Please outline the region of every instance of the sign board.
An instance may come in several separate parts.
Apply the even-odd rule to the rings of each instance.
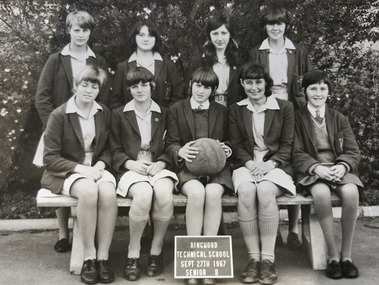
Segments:
[[[174,273],[175,278],[233,278],[233,256],[232,251],[231,236],[175,236],[175,244]]]

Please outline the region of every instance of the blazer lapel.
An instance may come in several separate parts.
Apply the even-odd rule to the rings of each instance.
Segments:
[[[264,137],[267,137],[269,135],[271,126],[275,115],[275,111],[273,110],[268,109],[264,112],[266,112],[265,116],[264,129]]]
[[[151,121],[151,136],[153,139],[155,132],[156,132],[158,128],[161,123],[162,114],[157,112],[152,112]]]
[[[163,61],[159,60],[155,60],[154,75],[155,80],[157,80],[157,79],[159,76],[163,66]]]
[[[102,134],[101,130],[104,129],[103,126],[104,119],[102,115],[102,111],[99,110],[95,115],[94,117],[95,121],[95,129],[96,133],[95,142],[95,146],[97,146],[99,145],[100,135]]]
[[[130,124],[135,132],[140,136],[138,137],[142,136],[140,134],[138,125],[136,117],[135,112],[131,111],[126,111],[128,112],[124,112],[126,119]]]
[[[219,103],[210,102],[208,121],[209,125],[208,132],[209,137],[211,137],[216,121],[217,116],[217,112],[214,104],[218,104]]]
[[[193,139],[195,139],[195,124],[192,110],[191,108],[189,99],[187,99],[184,103],[184,115],[187,121],[191,134]]]
[[[244,106],[242,109],[242,114],[243,120],[250,143],[254,149],[254,136],[252,126],[252,113]]]
[[[231,87],[231,83],[232,83],[234,78],[237,73],[237,69],[236,66],[230,66],[229,79],[229,86],[227,87]]]
[[[329,138],[329,141],[333,149],[334,153],[336,153],[335,149],[334,138],[335,130],[334,125],[334,121],[333,117],[329,111],[329,109],[330,108],[326,107],[325,114],[325,121],[328,134]]]
[[[70,84],[71,90],[73,87],[73,75],[72,71],[71,62],[70,56],[61,56],[63,68],[64,68],[66,75]]]
[[[307,107],[306,106],[301,110],[303,125],[310,141],[313,147],[315,152],[317,153],[316,140],[316,138],[313,123],[311,117],[310,118],[311,114],[308,111]]]
[[[269,73],[270,72],[269,67],[269,50],[263,50],[263,51],[258,53],[259,57],[258,62],[262,64],[263,64],[265,71]]]
[[[80,124],[78,115],[75,113],[70,113],[69,115],[68,113],[69,120],[73,128],[74,132],[81,144],[84,150],[84,141],[82,132]]]
[[[287,74],[288,80],[287,84],[288,88],[290,88],[294,74],[295,74],[297,65],[296,64],[296,50],[290,49],[288,49],[287,52],[288,65]]]

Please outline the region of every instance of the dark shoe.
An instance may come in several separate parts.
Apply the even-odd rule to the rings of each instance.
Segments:
[[[97,263],[98,269],[99,281],[102,283],[109,283],[114,281],[114,273],[108,260],[99,260]]]
[[[340,263],[343,277],[348,278],[355,278],[359,277],[359,271],[357,267],[349,260],[344,260],[346,261],[341,261]]]
[[[54,246],[55,251],[61,253],[67,252],[71,250],[71,245],[69,244],[69,240],[65,238],[61,239],[59,239]]]
[[[301,250],[302,248],[302,244],[300,240],[299,239],[298,234],[293,232],[289,232],[288,236],[287,237],[287,247],[291,250]]]
[[[147,269],[147,276],[152,277],[162,274],[163,270],[163,255],[162,252],[159,256],[155,255],[150,255],[148,262]]]
[[[86,284],[96,284],[98,281],[98,273],[96,267],[96,260],[94,259],[90,260],[85,260],[82,267],[80,275],[81,277],[81,281]]]
[[[326,276],[329,278],[334,279],[340,279],[343,277],[342,274],[341,266],[339,262],[335,260],[333,260],[327,264],[326,272]]]
[[[127,258],[126,263],[124,269],[124,275],[127,280],[132,281],[137,281],[140,277],[140,268],[139,259],[137,258]]]
[[[283,239],[281,234],[279,230],[277,231],[276,240],[276,244],[275,242],[276,247],[283,247],[284,245]]]
[[[260,284],[273,284],[277,282],[278,280],[277,274],[276,267],[275,263],[268,260],[264,260],[261,262],[261,266],[259,280]]]
[[[257,283],[259,281],[260,263],[260,262],[254,259],[251,259],[243,272],[240,277],[241,282],[247,284]]]
[[[190,278],[189,279],[185,279],[185,285],[196,285],[200,284],[200,279]]]
[[[214,278],[204,278],[203,280],[202,278],[201,284],[206,285],[215,285],[216,283],[216,282]]]

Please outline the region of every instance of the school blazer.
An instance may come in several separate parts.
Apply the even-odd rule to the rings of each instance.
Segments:
[[[59,52],[49,55],[49,57],[40,76],[35,97],[35,106],[38,112],[44,128],[45,128],[49,117],[52,111],[56,108],[67,102],[69,98],[73,96],[73,76],[70,56],[64,56]],[[101,68],[107,71],[108,67],[106,60],[96,53],[96,58],[90,57],[86,60],[87,65],[93,65]],[[107,84],[102,87],[96,100],[96,101],[107,105],[108,101],[108,93],[110,84]]]
[[[122,174],[129,170],[124,167],[124,163],[129,159],[136,160],[141,147],[141,137],[135,113],[134,111],[123,112],[124,106],[112,111],[112,117],[110,142],[112,157],[112,167],[117,173],[118,178],[121,178]],[[164,153],[167,121],[167,109],[161,107],[161,113],[156,112],[152,112],[151,123],[151,152],[153,161],[163,161],[167,164],[166,168],[170,168],[171,164],[171,160],[168,155]]]
[[[289,174],[293,174],[290,165],[293,144],[294,130],[294,112],[292,103],[281,99],[276,99],[281,110],[266,110],[264,126],[264,143],[270,151],[264,156],[264,161],[273,160],[279,162],[279,167]],[[229,110],[229,131],[234,157],[234,169],[244,166],[246,162],[254,159],[254,149],[255,143],[252,125],[252,112],[247,109],[246,106],[240,106],[234,103]]]
[[[288,68],[287,72],[288,80],[287,85],[289,98],[287,99],[294,104],[295,111],[296,110],[305,105],[305,96],[302,90],[302,76],[308,71],[312,69],[311,63],[307,51],[303,47],[298,45],[294,43],[296,49],[288,49],[287,52],[288,64]],[[257,62],[263,65],[269,74],[269,50],[259,50],[260,45],[253,48],[249,50],[249,61]]]
[[[169,120],[167,140],[167,152],[179,168],[183,166],[177,159],[180,148],[190,141],[196,140],[195,126],[195,122],[190,102],[190,98],[186,98],[186,99],[176,103],[169,108]],[[210,138],[224,142],[228,145],[231,145],[227,140],[227,109],[223,106],[215,102],[210,102],[208,117],[208,138]]]
[[[351,127],[347,118],[338,111],[331,109],[327,106],[325,112],[325,122],[333,152],[336,158],[334,163],[343,162],[347,163],[350,167],[350,172],[358,176],[358,166],[360,159],[360,151]],[[294,169],[298,172],[299,176],[297,180],[301,180],[306,175],[308,175],[307,171],[311,165],[318,163],[317,158],[316,136],[310,113],[309,112],[306,106],[303,107],[295,112],[295,136],[293,152],[293,163]]]
[[[62,189],[64,181],[68,175],[70,175],[78,164],[83,164],[85,156],[84,142],[78,115],[75,113],[66,114],[67,102],[52,112],[49,119],[45,130],[44,139],[45,146],[43,159],[45,170],[41,179],[41,186],[50,190],[54,193],[59,193]],[[96,133],[94,147],[94,154],[92,164],[93,165],[100,160],[104,162],[108,168],[111,164],[111,158],[108,146],[108,137],[110,121],[110,112],[105,105],[100,103],[103,109],[98,111],[95,115],[95,129]]]
[[[243,90],[239,80],[239,65],[235,65],[230,67],[229,77],[228,94],[228,106],[243,99],[241,96]],[[187,75],[186,80],[187,90],[190,90],[191,86],[189,86],[189,82],[192,75],[195,70],[201,67],[206,67],[207,65],[205,61],[205,57],[202,55],[199,55],[191,57],[190,61]],[[190,97],[193,94],[186,94]],[[212,100],[212,98],[209,99]]]
[[[169,60],[164,58],[163,61],[159,60],[155,60],[154,81],[156,85],[151,98],[161,107],[166,107],[171,104],[184,98],[184,83],[174,63]],[[137,65],[136,61],[129,62],[127,60],[118,64],[118,65],[113,84],[112,91],[110,98],[110,108],[113,109],[124,105],[133,99],[133,98],[128,89],[126,83],[126,76],[130,69],[136,69]]]

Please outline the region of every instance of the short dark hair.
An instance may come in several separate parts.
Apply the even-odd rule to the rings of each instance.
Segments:
[[[196,82],[196,83],[200,83],[205,86],[210,87],[211,87],[213,93],[215,91],[219,84],[219,80],[217,75],[213,70],[212,68],[208,67],[201,67],[197,69],[193,72],[193,73],[190,80],[190,88],[189,92],[191,97],[192,93],[192,84]]]
[[[155,37],[155,44],[153,48],[153,52],[160,52],[161,44],[161,38],[158,27],[153,21],[149,20],[141,20],[143,21],[138,21],[132,28],[130,31],[129,36],[129,48],[131,52],[135,52],[137,48],[136,37],[140,32],[141,28],[144,26],[146,26],[151,36]]]
[[[105,85],[107,78],[108,77],[106,72],[102,69],[92,65],[88,65],[76,76],[74,82],[75,82],[75,86],[78,86],[80,83],[84,81],[89,82],[96,83],[98,84],[100,88]]]
[[[73,25],[78,25],[80,28],[92,30],[95,26],[93,17],[87,12],[85,11],[73,11],[68,14],[66,18],[66,31],[69,32],[69,31]]]
[[[154,76],[150,71],[145,68],[141,67],[135,67],[137,68],[130,69],[126,76],[126,83],[127,87],[130,87],[136,85],[140,82],[146,83],[150,83],[151,89],[152,92],[154,89]]]
[[[266,25],[282,24],[283,23],[286,25],[285,30],[285,34],[289,31],[291,23],[290,22],[290,17],[288,11],[283,7],[275,5],[274,5],[267,7],[262,16],[261,20],[263,28],[265,29]]]
[[[263,65],[253,62],[249,62],[242,65],[240,72],[240,78],[241,80],[252,79],[261,79],[263,78],[267,84],[266,85],[265,92],[265,96],[267,97],[271,95],[271,88],[273,85],[273,80],[270,75],[265,69]]]
[[[306,93],[307,88],[311,85],[314,84],[321,83],[319,82],[324,82],[328,87],[329,93],[330,93],[332,88],[331,83],[331,82],[328,78],[326,72],[323,71],[318,69],[314,69],[305,73],[302,80],[302,86],[304,89],[305,99],[308,100]]]

